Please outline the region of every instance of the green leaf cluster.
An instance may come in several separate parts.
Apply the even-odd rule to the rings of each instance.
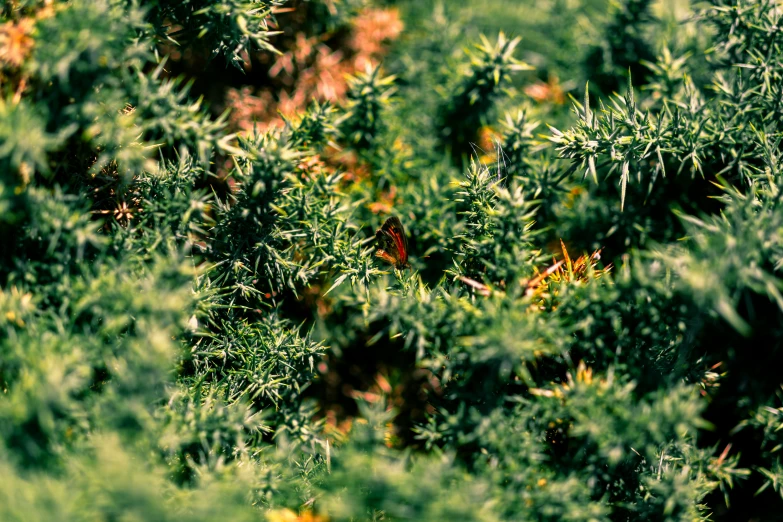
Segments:
[[[0,337],[0,519],[9,520],[439,520],[700,520],[775,517],[783,503],[781,376],[778,369],[783,345],[783,240],[779,10],[774,1],[718,0],[693,12],[699,38],[666,42],[671,28],[650,2],[631,0],[603,6],[577,2],[608,31],[603,36],[560,29],[550,37],[573,49],[586,34],[594,39],[587,53],[546,53],[547,45],[506,37],[502,21],[466,53],[466,23],[441,6],[421,20],[422,5],[396,2],[411,31],[385,62],[349,79],[346,100],[313,104],[278,127],[238,134],[194,92],[198,83],[169,73],[171,48],[241,69],[249,50],[272,52],[274,16],[282,1],[14,1],[1,8],[3,50],[14,36],[21,61],[0,56]],[[571,113],[520,88],[541,70],[568,71],[566,61],[600,88],[573,94]],[[400,217],[408,235],[412,270],[397,270],[373,256],[373,232],[390,213]],[[371,3],[310,1],[311,31],[349,23]],[[489,131],[497,150],[477,143]],[[626,93],[606,95],[619,84]]]

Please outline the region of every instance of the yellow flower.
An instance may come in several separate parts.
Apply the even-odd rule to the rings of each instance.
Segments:
[[[287,509],[276,509],[266,512],[266,518],[267,522],[328,522],[328,518],[316,515],[309,511],[304,511],[302,514],[298,515],[293,510]]]

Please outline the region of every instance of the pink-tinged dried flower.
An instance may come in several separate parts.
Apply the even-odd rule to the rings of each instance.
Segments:
[[[275,121],[278,117],[276,112],[277,106],[270,92],[266,91],[261,91],[258,96],[253,95],[250,87],[246,86],[239,89],[229,89],[226,96],[227,105],[231,108],[230,119],[231,125],[235,128],[244,131],[251,131],[255,128],[262,131],[269,127],[271,122]]]
[[[323,174],[327,167],[319,155],[308,156],[301,160],[297,166],[297,170],[299,171],[303,178],[314,179]]]
[[[553,75],[549,79],[546,83],[540,81],[534,84],[528,85],[524,90],[525,94],[529,96],[538,103],[550,102],[559,105],[564,104],[566,100],[564,87],[559,82],[558,77]]]
[[[238,90],[232,89],[227,92],[227,104],[231,109],[231,123],[235,129],[249,131],[255,128],[261,130],[284,124],[280,114],[289,117],[301,112],[314,100],[340,103],[348,93],[347,77],[380,58],[387,50],[386,43],[399,35],[403,27],[397,9],[364,9],[353,21],[352,34],[343,50],[333,50],[326,42],[330,35],[313,36],[309,37],[301,32],[296,34],[292,47],[277,57],[271,67],[268,74],[280,84],[276,91],[266,90],[254,91],[247,87]]]
[[[356,69],[363,69],[376,58],[385,53],[387,43],[397,38],[402,31],[404,27],[397,9],[385,9],[369,8],[362,11],[352,22],[353,35],[349,42],[349,46],[357,54],[354,61]]]

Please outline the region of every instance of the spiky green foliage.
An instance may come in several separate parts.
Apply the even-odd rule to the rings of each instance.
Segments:
[[[471,141],[475,142],[477,130],[491,118],[496,99],[502,96],[504,90],[509,83],[513,73],[530,69],[529,65],[514,58],[514,52],[520,41],[519,37],[510,40],[502,32],[494,44],[482,35],[481,42],[470,55],[470,64],[441,106],[439,112],[439,123],[441,127],[444,141],[456,155],[462,152]]]
[[[607,34],[546,26],[552,39],[573,50],[586,34],[594,39],[585,52],[544,52],[551,45],[503,37],[503,20],[466,56],[468,30],[441,8],[426,23],[414,18],[422,6],[399,2],[412,31],[385,63],[351,79],[346,101],[313,104],[302,114],[285,116],[282,126],[237,135],[192,92],[204,86],[171,75],[164,53],[173,49],[238,67],[252,48],[270,51],[272,11],[283,2],[74,0],[67,2],[20,1],[2,7],[0,80],[0,317],[0,519],[18,520],[445,520],[701,520],[775,517],[783,504],[780,356],[783,349],[783,232],[781,154],[779,9],[773,2],[713,2],[691,21],[713,42],[670,40],[670,28],[646,2],[568,5],[562,20],[570,20],[579,5]],[[585,90],[574,98],[572,115],[519,89],[529,61],[543,70],[587,74],[602,88],[624,84],[624,95]],[[373,257],[373,232],[390,212],[400,217],[409,237],[411,270],[398,270]],[[349,27],[368,1],[310,2],[311,28]],[[473,142],[492,131],[500,150],[482,152]],[[590,49],[605,49],[598,69]]]
[[[638,76],[648,73],[643,62],[652,60],[652,49],[649,42],[650,23],[654,20],[651,12],[653,3],[649,0],[631,0],[624,2],[611,2],[607,16],[608,22],[605,27],[606,37],[592,46],[585,59],[585,64],[588,74],[603,91],[609,93],[618,89],[618,79],[626,69]]]
[[[346,111],[340,122],[341,131],[347,142],[359,150],[366,149],[372,145],[376,136],[381,132],[383,123],[382,112],[394,92],[393,84],[394,80],[393,76],[382,77],[380,69],[368,67],[365,72],[349,79],[349,91],[347,97]]]
[[[269,30],[269,17],[274,8],[285,4],[285,0],[230,0],[217,2],[209,0],[178,1],[156,0],[142,0],[139,4],[147,9],[147,18],[151,23],[159,38],[178,45],[191,46],[196,45],[209,51],[212,57],[223,57],[227,63],[241,69],[244,60],[243,53],[256,50],[274,51],[273,47],[269,40],[275,33]]]

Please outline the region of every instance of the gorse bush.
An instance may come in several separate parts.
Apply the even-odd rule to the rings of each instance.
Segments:
[[[783,355],[783,170],[781,166],[783,70],[779,4],[765,1],[719,0],[694,7],[642,1],[520,2],[508,19],[489,16],[506,4],[486,1],[475,32],[467,7],[414,2],[310,1],[16,0],[0,7],[0,465],[0,520],[466,520],[773,520],[783,509],[783,380],[778,366]],[[375,231],[391,214],[399,217],[407,235],[409,269],[397,269],[375,256]],[[258,100],[297,110],[274,117]],[[541,10],[563,19],[560,25],[539,20]],[[330,63],[339,79],[323,80]],[[210,87],[213,71],[226,75]],[[402,39],[383,48],[403,27]],[[291,84],[274,76],[285,69]]]

